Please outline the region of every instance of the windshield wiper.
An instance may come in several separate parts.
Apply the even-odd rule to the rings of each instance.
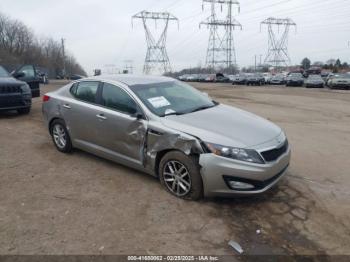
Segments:
[[[200,111],[215,107],[216,106],[218,105],[216,104],[212,105],[202,106],[190,111],[191,112],[187,112],[190,113],[196,112]]]
[[[179,112],[170,112],[172,113],[163,114],[159,117],[162,117],[174,115],[182,115],[185,113]]]

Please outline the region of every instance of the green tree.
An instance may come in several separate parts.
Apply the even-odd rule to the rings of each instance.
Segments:
[[[302,68],[305,70],[309,69],[311,66],[311,60],[307,58],[304,58],[301,63]]]
[[[340,68],[341,68],[342,64],[340,60],[341,59],[337,59],[335,63],[335,67]]]

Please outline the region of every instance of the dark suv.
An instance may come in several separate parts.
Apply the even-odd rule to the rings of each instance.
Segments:
[[[32,98],[32,94],[31,89],[28,84],[22,81],[17,80],[9,75],[9,73],[0,65],[0,111],[17,110],[21,114],[27,114],[31,111]]]

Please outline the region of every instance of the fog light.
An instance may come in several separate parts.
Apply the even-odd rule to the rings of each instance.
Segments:
[[[243,190],[252,189],[256,188],[254,186],[248,183],[241,182],[235,181],[230,181],[228,182],[231,188],[234,189]]]

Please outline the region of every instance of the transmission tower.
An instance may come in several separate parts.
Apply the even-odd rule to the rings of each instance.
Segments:
[[[238,21],[234,19],[232,12],[233,10],[233,6],[237,6],[240,12],[240,6],[239,2],[230,0],[203,0],[203,7],[205,3],[211,3],[211,15],[204,21],[199,24],[201,25],[206,25],[209,29],[210,33],[208,46],[206,60],[206,66],[214,70],[217,68],[225,68],[231,71],[236,65],[236,54],[234,44],[233,32],[237,26],[242,30],[242,25]],[[227,15],[225,19],[218,19],[217,15],[216,10],[217,5],[221,5],[221,11],[223,11],[223,6],[227,6]],[[224,32],[220,31],[220,28],[224,28]]]
[[[283,19],[273,18],[271,17],[261,22],[261,26],[266,24],[268,28],[268,37],[269,35],[268,44],[268,52],[264,62],[273,66],[277,68],[283,66],[288,66],[292,63],[288,51],[288,40],[289,32],[291,27],[296,27],[296,23],[289,18]],[[283,34],[279,34],[280,31]],[[282,26],[282,30],[280,30]]]
[[[147,50],[143,72],[145,74],[149,74],[157,70],[160,73],[171,72],[171,67],[168,55],[166,49],[166,43],[168,26],[170,21],[176,21],[178,24],[178,19],[170,13],[166,12],[151,12],[143,11],[132,17],[132,21],[135,19],[142,19],[145,32],[146,36]],[[164,23],[162,33],[157,42],[155,39],[147,23],[150,20],[154,20],[157,27],[157,21],[163,21]]]

